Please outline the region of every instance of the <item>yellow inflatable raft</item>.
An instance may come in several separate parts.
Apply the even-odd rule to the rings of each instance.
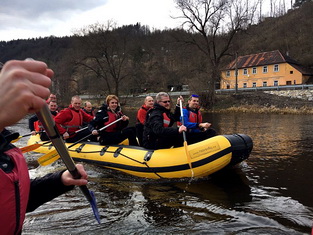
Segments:
[[[187,146],[187,153],[186,152],[184,147],[173,148],[169,149],[150,150],[140,147],[123,145],[107,146],[103,146],[93,142],[83,142],[69,148],[70,155],[74,160],[98,165],[104,167],[122,171],[128,174],[140,177],[156,179],[165,178],[205,177],[227,166],[236,164],[248,158],[253,146],[252,140],[249,136],[242,134],[234,134],[232,135],[221,135]],[[43,153],[49,153],[55,149],[50,143],[44,143],[42,146],[32,151]],[[28,145],[43,143],[40,139],[38,135],[29,137]],[[189,165],[187,154],[189,155],[191,160],[192,171]]]

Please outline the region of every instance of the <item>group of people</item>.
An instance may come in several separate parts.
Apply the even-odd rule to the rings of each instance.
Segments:
[[[199,99],[199,95],[191,95],[188,100],[188,104],[182,108],[183,113],[181,113],[180,103],[183,103],[183,96],[178,97],[174,113],[171,112],[171,101],[169,93],[161,92],[156,95],[155,100],[150,95],[145,98],[144,103],[137,112],[136,127],[129,127],[129,117],[122,112],[119,102],[119,98],[115,95],[108,95],[104,103],[94,115],[92,104],[86,100],[84,108],[81,107],[82,101],[79,96],[73,96],[69,107],[64,109],[57,113],[55,100],[49,101],[49,107],[59,131],[65,141],[71,143],[82,140],[88,135],[90,141],[97,141],[102,145],[114,145],[119,144],[127,139],[129,144],[133,146],[141,146],[150,149],[160,149],[183,146],[183,137],[182,132],[186,132],[188,145],[217,135],[215,130],[211,128],[211,124],[207,122],[202,122],[202,116],[200,110]],[[33,134],[40,133],[41,140],[47,140],[48,138],[43,130],[39,128],[35,132],[37,118],[34,116],[29,119],[29,127]],[[177,126],[173,125],[177,122]],[[37,126],[40,126],[40,122]]]
[[[151,149],[167,148],[173,146],[182,146],[182,133],[186,132],[189,143],[214,136],[216,132],[210,128],[210,123],[203,123],[199,107],[199,97],[192,95],[188,100],[187,106],[183,108],[184,125],[173,126],[174,122],[182,122],[179,110],[179,103],[182,97],[178,98],[174,113],[171,113],[171,98],[166,92],[157,93],[155,100],[150,96],[146,97],[144,104],[138,111],[136,127],[128,127],[129,117],[122,112],[118,97],[114,95],[108,95],[106,101],[94,116],[92,111],[92,105],[86,101],[84,109],[81,108],[82,99],[78,96],[73,96],[69,107],[57,112],[56,96],[50,93],[51,78],[54,72],[43,62],[26,60],[22,61],[13,60],[6,63],[0,73],[0,105],[4,111],[0,115],[0,180],[1,184],[0,191],[0,226],[3,234],[21,234],[25,213],[35,209],[44,203],[72,189],[75,185],[79,186],[88,184],[87,173],[81,164],[75,165],[82,178],[74,179],[68,170],[64,170],[49,174],[41,178],[30,179],[27,165],[21,150],[10,142],[20,135],[9,131],[5,128],[12,125],[30,113],[38,112],[47,103],[60,133],[67,142],[73,142],[84,137],[89,133],[101,144],[117,144],[128,138],[130,145],[138,145],[137,137],[141,146]],[[33,134],[40,133],[42,139],[48,139],[40,123],[34,115],[29,120],[29,127]]]

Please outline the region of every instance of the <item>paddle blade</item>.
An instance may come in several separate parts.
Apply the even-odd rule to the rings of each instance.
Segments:
[[[20,149],[22,152],[23,153],[29,152],[34,150],[42,146],[42,144],[40,144],[36,143],[36,144],[29,145],[24,147],[21,147]]]
[[[96,198],[95,197],[94,192],[89,190],[90,196],[91,196],[91,200],[89,201],[93,211],[95,218],[100,225],[101,221],[100,223],[100,217],[96,202]]]
[[[15,143],[16,142],[24,136],[19,136],[19,137],[11,141],[11,143]]]
[[[58,154],[57,150],[54,150],[42,156],[37,160],[38,162],[41,166],[45,166],[51,164],[60,158],[59,154]]]

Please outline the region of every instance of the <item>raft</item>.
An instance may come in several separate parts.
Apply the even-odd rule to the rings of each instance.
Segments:
[[[180,147],[167,149],[151,150],[136,146],[120,145],[112,145],[102,146],[95,142],[82,142],[70,148],[69,152],[74,161],[78,161],[96,165],[120,171],[134,176],[153,179],[168,178],[181,178],[192,177],[199,178],[207,176],[220,170],[226,167],[235,165],[247,159],[252,151],[253,145],[252,139],[248,136],[244,134],[233,134],[231,135],[219,135],[191,145],[187,145],[187,151],[190,156],[192,169],[190,167],[186,152],[185,147]],[[29,137],[28,146],[39,142],[43,145],[32,151],[45,154],[54,150],[53,144],[40,141],[39,135]],[[65,143],[68,146],[72,144]]]

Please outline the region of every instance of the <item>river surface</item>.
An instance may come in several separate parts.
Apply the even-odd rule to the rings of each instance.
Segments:
[[[253,139],[254,147],[249,159],[234,168],[203,179],[191,180],[147,180],[86,164],[84,165],[89,175],[89,188],[95,192],[101,219],[100,226],[94,219],[91,208],[78,188],[40,207],[32,213],[28,213],[24,225],[23,234],[310,234],[313,218],[313,117],[308,115],[246,114],[204,114],[204,119],[210,121],[219,134],[243,133],[249,135]],[[38,177],[62,168],[63,164],[58,162],[46,167],[37,167],[36,159],[39,155],[29,153],[24,155],[29,163],[31,177]],[[28,134],[26,119],[9,129],[18,131],[22,134]],[[27,145],[27,138],[23,138],[15,143],[21,147]],[[129,113],[129,117],[134,117],[135,113]]]

